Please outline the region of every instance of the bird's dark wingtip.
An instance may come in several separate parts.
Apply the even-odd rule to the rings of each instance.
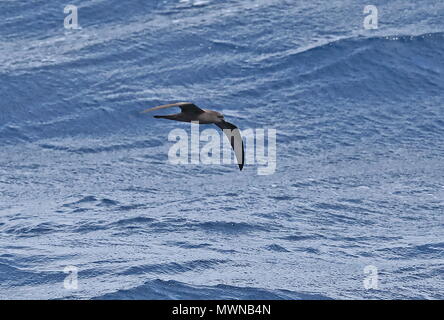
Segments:
[[[243,168],[243,164],[238,164],[240,170],[241,172]]]

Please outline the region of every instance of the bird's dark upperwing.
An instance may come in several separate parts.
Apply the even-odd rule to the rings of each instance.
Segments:
[[[227,137],[230,141],[230,143],[235,153],[236,158],[238,163],[239,169],[242,170],[244,163],[245,156],[244,153],[244,146],[243,141],[238,128],[234,125],[228,122],[224,121],[220,122],[222,123],[215,123],[218,127],[222,129]]]
[[[162,109],[174,107],[180,107],[182,111],[182,112],[186,113],[188,112],[192,113],[196,113],[198,114],[204,112],[204,111],[195,105],[195,104],[187,102],[178,102],[180,103],[176,103],[158,106],[142,111],[142,113],[145,113]]]

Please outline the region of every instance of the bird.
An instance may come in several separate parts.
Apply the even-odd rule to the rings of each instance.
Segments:
[[[222,113],[215,111],[202,109],[190,102],[179,102],[170,104],[162,105],[147,109],[140,113],[146,113],[162,109],[174,107],[178,107],[182,110],[180,113],[165,115],[154,115],[154,118],[166,119],[184,122],[197,122],[200,124],[214,124],[223,130],[223,131],[229,140],[236,157],[239,168],[241,171],[243,168],[245,159],[244,144],[239,129],[234,125],[226,121]]]

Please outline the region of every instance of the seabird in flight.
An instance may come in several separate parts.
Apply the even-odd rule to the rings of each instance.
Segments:
[[[155,107],[142,111],[144,113],[172,107],[180,107],[182,112],[169,115],[156,115],[153,117],[185,122],[197,122],[200,124],[214,124],[224,131],[224,132],[230,140],[231,145],[235,153],[240,171],[243,169],[244,163],[244,148],[243,141],[238,128],[234,125],[224,120],[224,116],[220,113],[215,111],[202,109],[196,106],[195,104],[187,102],[181,102],[177,103],[169,104]]]

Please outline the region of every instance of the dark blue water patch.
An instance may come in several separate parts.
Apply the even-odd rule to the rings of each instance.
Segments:
[[[238,211],[239,209],[239,208],[227,206],[225,206],[220,208],[224,211]]]
[[[176,246],[183,248],[190,249],[194,249],[207,248],[211,247],[211,244],[207,243],[200,243],[194,244],[189,242],[181,241],[174,241],[172,242],[168,242],[165,244]]]
[[[147,159],[148,159],[154,164],[164,164],[168,159],[168,155],[165,153],[154,153],[152,154],[146,154],[142,156],[142,158]]]
[[[63,204],[63,207],[70,207],[74,205],[82,204],[83,203],[89,203],[98,201],[96,197],[91,195],[90,196],[86,196],[77,201],[76,201],[69,203]]]
[[[120,226],[137,225],[141,225],[150,224],[155,221],[157,221],[153,218],[140,216],[135,217],[122,219],[121,219],[117,221],[110,224],[112,226]]]
[[[128,212],[132,210],[135,210],[150,207],[145,204],[122,204],[116,200],[105,198],[100,199],[94,196],[87,196],[78,201],[63,204],[62,207],[74,209],[70,213],[76,213],[83,212],[91,210],[95,210],[94,207],[99,208],[104,207],[102,208],[107,208],[111,210]],[[64,213],[64,210],[59,210],[56,212]],[[90,206],[87,205],[90,204]]]
[[[153,229],[157,232],[170,232],[171,230],[167,224],[165,224],[165,227],[159,227],[158,223],[156,219],[147,217],[139,216],[140,217],[127,218],[118,220],[107,225],[106,228],[112,228],[119,231],[113,234],[116,236],[126,236],[130,234],[143,233],[147,233],[145,232],[152,233]]]
[[[109,224],[108,227],[111,227],[121,231],[114,234],[115,235],[127,235],[130,233],[152,233],[154,232],[159,233],[182,232],[186,232],[185,225],[186,219],[181,218],[177,219],[165,219],[164,221],[160,221],[156,219],[147,217],[135,217],[133,218],[122,219],[120,220]]]
[[[419,212],[427,211],[444,212],[444,204],[440,201],[431,201],[428,203],[422,204],[418,204],[411,207],[412,210]]]
[[[281,219],[286,219],[291,220],[295,217],[293,213],[294,212],[263,212],[261,213],[253,213],[254,216],[258,216],[259,217],[269,219],[274,225],[278,225],[276,223],[276,221],[281,221]]]
[[[89,195],[91,196],[85,196],[79,200],[63,204],[62,207],[69,208],[73,209],[72,213],[78,212],[82,212],[92,210],[92,204],[95,207],[116,208],[120,208],[119,201],[107,198],[98,198],[95,196]]]
[[[145,204],[133,204],[129,205],[121,205],[116,209],[120,211],[128,212],[132,210],[135,210],[143,208],[147,208],[147,205]]]
[[[304,248],[298,248],[297,250],[312,254],[318,255],[322,252],[320,250],[315,248],[310,247],[306,247]]]
[[[175,274],[182,273],[190,271],[195,271],[212,269],[218,265],[223,264],[229,262],[228,260],[210,259],[211,260],[196,260],[185,262],[180,263],[176,262],[165,263],[159,264],[153,264],[138,266],[131,267],[119,273],[124,275],[145,274]]]
[[[384,254],[387,259],[394,260],[406,260],[414,258],[416,259],[420,258],[425,259],[440,259],[444,258],[444,243],[430,243],[428,244],[412,246],[399,247],[379,249],[376,251],[380,254]]]
[[[159,191],[160,190],[156,188],[140,187],[131,187],[127,188],[121,190],[123,191],[129,192],[142,193],[155,193]]]
[[[324,203],[320,203],[318,204],[314,204],[313,207],[318,208],[322,208],[322,210],[317,212],[319,213],[318,218],[319,221],[328,221],[335,224],[351,224],[353,223],[361,225],[369,225],[376,224],[376,221],[371,219],[367,213],[366,210],[355,212],[351,210],[346,206],[328,204]],[[341,210],[340,208],[344,208]]]
[[[338,201],[342,202],[346,202],[354,204],[363,204],[364,202],[364,200],[363,199],[347,198],[338,198]]]
[[[75,258],[75,255],[71,254],[59,254],[55,255],[43,254],[22,254],[20,255],[14,255],[10,257],[5,257],[4,263],[17,268],[26,270],[34,267],[38,267],[46,263],[56,263],[62,260],[67,260]],[[6,249],[15,249],[10,247]],[[25,248],[20,249],[29,249],[29,247]]]
[[[43,143],[45,144],[40,144],[39,146],[44,149],[47,149],[59,151],[68,151],[71,149],[68,147],[64,146],[60,146],[49,144]]]
[[[90,211],[92,209],[86,208],[76,208],[72,210],[71,213],[81,213]]]
[[[62,259],[69,259],[74,257],[68,255],[56,256],[33,255],[20,257],[15,256],[5,260],[4,257],[0,257],[0,287],[29,286],[31,287],[36,285],[51,284],[62,287],[63,283],[67,276],[63,269],[51,271],[43,270],[37,270],[31,267],[33,266],[37,266],[54,261],[59,261]],[[106,272],[98,269],[86,268],[80,265],[78,276],[84,279],[98,276]]]
[[[358,243],[367,243],[377,241],[382,241],[386,242],[390,241],[399,240],[403,237],[394,235],[394,236],[385,235],[377,234],[379,235],[374,234],[376,235],[366,236],[342,236],[344,235],[331,236],[330,235],[329,240],[345,242]]]
[[[95,206],[106,206],[104,207],[116,206],[120,203],[119,202],[115,200],[104,198],[105,199],[101,199],[99,203]]]
[[[313,207],[321,209],[330,210],[336,211],[343,212],[347,210],[347,206],[339,204],[325,203],[316,203]]]
[[[360,257],[369,258],[373,258],[377,257],[377,254],[372,251],[374,250],[369,250],[371,251],[358,251],[356,252],[356,256]]]
[[[83,203],[93,202],[97,201],[97,198],[94,196],[86,196],[81,199],[75,202],[74,203],[74,204]]]
[[[67,225],[52,223],[54,222],[44,222],[37,224],[16,224],[8,227],[4,227],[2,231],[8,234],[14,235],[14,236],[27,238],[28,237],[36,237],[47,234],[62,232],[67,229]]]
[[[238,252],[237,250],[231,249],[224,249],[214,248],[210,248],[210,250],[220,253],[225,254],[233,254]]]
[[[224,196],[231,197],[237,197],[240,195],[238,193],[228,192],[229,193],[225,193]]]
[[[290,201],[295,199],[297,198],[293,196],[283,195],[281,196],[268,196],[268,198],[279,201]]]
[[[290,251],[283,247],[279,245],[275,244],[272,244],[265,247],[268,250],[278,252],[290,252]]]
[[[215,222],[206,222],[200,223],[188,224],[188,227],[194,229],[199,229],[203,230],[207,232],[214,232],[232,234],[239,234],[252,232],[257,231],[269,231],[270,228],[260,225],[240,222],[213,221]]]
[[[104,230],[108,229],[108,227],[104,221],[96,221],[94,222],[88,222],[82,223],[78,226],[75,227],[73,231],[77,233],[88,233],[97,231]]]
[[[62,283],[66,276],[63,272],[41,271],[33,271],[23,268],[12,266],[0,261],[0,286],[27,286],[38,285],[44,283]]]
[[[306,235],[300,234],[302,235],[291,235],[283,237],[280,239],[291,241],[297,241],[314,240],[325,239],[326,237],[322,235]]]
[[[438,261],[437,263],[433,263],[433,262],[424,267],[418,267],[415,272],[425,279],[429,279],[432,277],[436,278],[439,281],[441,281],[444,275],[444,268],[442,264]],[[441,293],[441,297],[443,297],[444,293]]]
[[[165,299],[194,300],[299,300],[303,299],[308,300],[321,300],[330,299],[329,297],[320,294],[302,293],[286,290],[272,290],[250,287],[239,287],[221,284],[213,286],[193,285],[171,280],[167,281],[157,279],[145,282],[143,285],[133,288],[114,292],[95,297],[93,299],[105,300],[110,299],[136,299],[159,300]]]
[[[182,232],[184,231],[181,224],[181,229],[180,227],[179,229],[177,224],[173,224],[169,222],[159,221],[155,221],[157,222],[153,222],[149,225],[151,231],[149,232],[165,233],[174,232]]]
[[[428,69],[433,69],[433,60],[439,65],[438,69],[442,67],[442,62],[438,62],[438,53],[441,49],[443,33],[436,33],[413,37],[400,37],[395,39],[379,38],[365,38],[343,39],[304,51],[286,55],[281,55],[280,59],[266,60],[262,61],[262,72],[275,72],[292,69],[297,76],[294,80],[301,84],[313,82],[322,79],[350,79],[330,86],[328,91],[312,93],[322,95],[325,99],[329,99],[329,90],[336,90],[336,97],[358,98],[380,96],[388,96],[402,99],[401,93],[408,95],[417,95],[418,91],[425,91],[430,89],[430,82],[439,84],[438,75],[414,64],[410,57],[418,55],[421,46],[430,44],[434,49],[426,63]],[[357,76],[353,66],[367,69],[368,73],[362,69],[361,77]],[[409,87],[415,83],[416,92],[409,92]],[[373,78],[372,83],[373,87],[369,88],[368,75]],[[413,79],[411,72],[412,67],[418,70]],[[411,68],[403,68],[404,64],[408,64]],[[393,56],[394,49],[399,53]],[[383,66],[380,61],[384,61]]]
[[[353,213],[363,215],[377,214],[381,214],[381,211],[371,209],[367,206],[362,206],[346,204],[349,203],[358,203],[363,201],[358,200],[354,201],[348,200],[347,201],[340,203],[333,204],[331,203],[320,203],[315,206],[315,207],[335,211]]]

